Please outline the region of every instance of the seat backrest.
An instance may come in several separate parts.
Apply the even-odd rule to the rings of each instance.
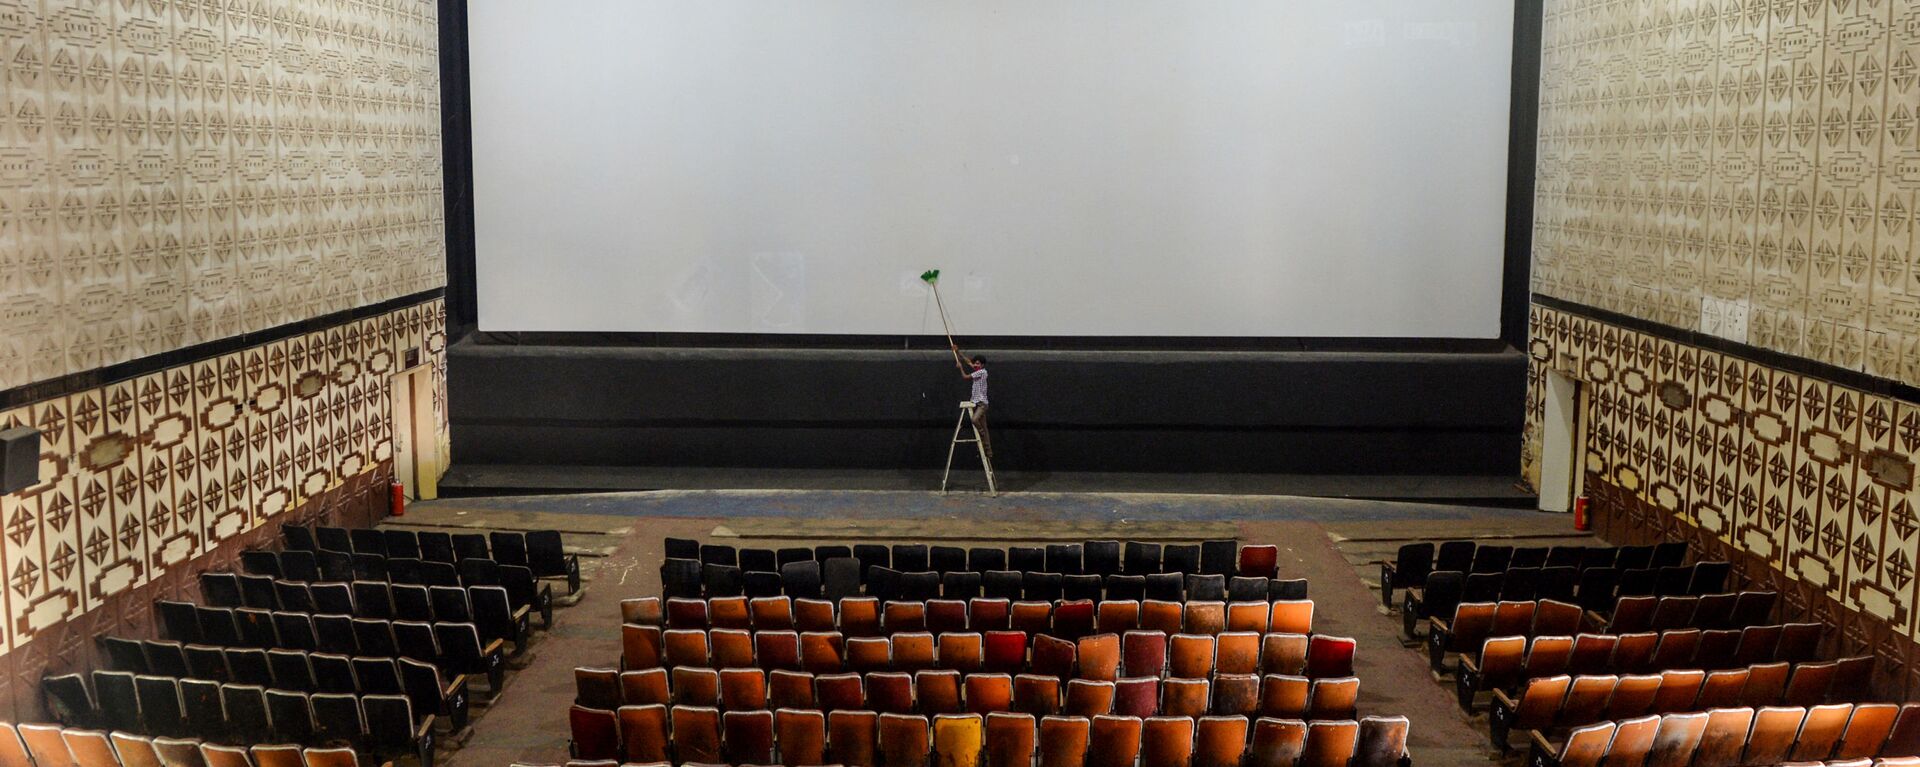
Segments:
[[[1419,605],[1420,613],[1416,618],[1451,616],[1459,603],[1464,590],[1465,573],[1459,570],[1439,569],[1430,573],[1425,585],[1424,598]]]
[[[1647,758],[1647,767],[1687,767],[1692,760],[1703,736],[1708,716],[1704,711],[1663,715],[1657,729],[1652,747]]]
[[[1434,570],[1455,570],[1463,572],[1472,568],[1476,546],[1475,541],[1467,540],[1441,542],[1438,546],[1434,566]]]
[[[121,763],[105,731],[67,728],[62,731],[62,736],[72,757],[80,767],[121,767]]]
[[[1463,602],[1455,609],[1451,626],[1453,632],[1452,645],[1447,649],[1459,651],[1478,647],[1481,641],[1490,634],[1494,620],[1496,604],[1488,602]]]
[[[1480,545],[1475,550],[1470,572],[1475,573],[1498,573],[1507,569],[1511,562],[1513,547],[1504,545]]]
[[[1881,750],[1882,756],[1897,758],[1920,757],[1920,704],[1909,703],[1902,705],[1888,737]]]
[[[1610,719],[1618,719],[1639,716],[1651,710],[1663,682],[1663,676],[1656,674],[1628,675],[1620,677],[1612,695],[1607,702],[1605,716]]]
[[[1751,764],[1778,764],[1787,760],[1804,721],[1808,710],[1801,707],[1769,707],[1760,708],[1755,715],[1742,763]]]
[[[1698,669],[1671,669],[1661,672],[1661,684],[1650,709],[1651,713],[1660,714],[1691,710],[1699,695],[1700,689],[1706,678],[1706,672]]]
[[[1653,660],[1662,634],[1654,632],[1636,632],[1623,634],[1608,634],[1616,637],[1608,670],[1623,673],[1638,673],[1657,669],[1653,668]]]
[[[1360,720],[1357,750],[1352,767],[1396,767],[1407,754],[1407,739],[1409,720],[1403,716],[1382,717],[1370,716]]]
[[[1616,729],[1615,722],[1602,722],[1572,729],[1560,754],[1560,767],[1598,767],[1606,756]]]
[[[1487,635],[1494,636],[1518,635],[1523,636],[1530,635],[1535,612],[1539,604],[1534,601],[1500,601],[1496,605],[1493,623]]]
[[[1623,634],[1648,631],[1654,628],[1653,622],[1655,609],[1659,603],[1659,598],[1650,596],[1620,596],[1616,602],[1607,629],[1608,633]]]
[[[1304,721],[1294,718],[1274,718],[1264,717],[1254,721],[1252,738],[1245,756],[1245,767],[1293,767],[1303,752],[1307,727]]]
[[[576,705],[569,709],[569,721],[574,757],[582,759],[620,759],[617,717],[614,711],[588,708]]]
[[[1694,596],[1680,595],[1666,595],[1658,598],[1652,620],[1652,629],[1663,630],[1693,627],[1692,620],[1698,606],[1699,598]]]
[[[1842,736],[1831,758],[1836,759],[1856,759],[1881,755],[1881,747],[1886,741],[1900,712],[1900,706],[1890,703],[1860,703],[1855,706]]]
[[[1577,601],[1585,610],[1606,611],[1614,607],[1617,595],[1616,589],[1620,576],[1620,569],[1613,567],[1593,567],[1581,571],[1576,592]]]
[[[1840,739],[1854,708],[1853,704],[1841,703],[1820,705],[1809,708],[1794,747],[1789,756],[1794,761],[1816,761],[1826,759],[1833,751]]]
[[[1709,672],[1700,689],[1692,708],[1703,709],[1720,708],[1740,705],[1741,697],[1744,692],[1750,678],[1750,671],[1746,668],[1721,670]]]
[[[1536,636],[1529,642],[1521,678],[1530,678],[1565,673],[1569,671],[1576,638],[1569,636],[1548,636]]]
[[[1755,715],[1755,709],[1748,707],[1718,709],[1708,712],[1700,743],[1695,755],[1694,767],[1734,767],[1739,764],[1742,753],[1746,745]]]
[[[1513,713],[1513,726],[1517,729],[1546,729],[1553,725],[1567,696],[1573,678],[1564,674],[1530,679],[1519,700]],[[1604,691],[1600,700],[1604,704]]]
[[[1600,720],[1620,681],[1620,677],[1612,675],[1592,675],[1573,678],[1564,701],[1559,708],[1555,721],[1562,726],[1577,726]]]
[[[1618,722],[1613,739],[1605,759],[1606,767],[1643,767],[1654,743],[1661,717],[1650,715]]]
[[[1427,576],[1433,568],[1436,548],[1433,542],[1420,542],[1400,545],[1395,557],[1394,582],[1388,587],[1395,588],[1424,584]]]
[[[250,750],[255,767],[304,767],[303,749],[299,745],[283,744],[251,746]]]
[[[1528,640],[1521,636],[1496,636],[1485,639],[1479,651],[1479,664],[1482,677],[1485,681],[1483,687],[1505,687],[1521,675]]]
[[[1737,601],[1737,595],[1730,593],[1710,593],[1702,595],[1697,605],[1693,622],[1696,627],[1707,629],[1729,628],[1732,624],[1732,617]]]
[[[1775,625],[1747,626],[1742,629],[1740,639],[1732,657],[1732,662],[1737,665],[1748,665],[1770,661],[1775,659],[1776,650],[1783,632],[1783,626]]]
[[[1353,721],[1313,721],[1308,724],[1305,741],[1299,763],[1300,767],[1346,767],[1354,757],[1357,744],[1358,723]]]
[[[1739,593],[1736,598],[1736,604],[1732,621],[1733,626],[1763,625],[1772,622],[1773,610],[1778,598],[1778,592],[1770,591],[1749,591]]]
[[[1796,663],[1815,660],[1819,658],[1819,646],[1825,627],[1820,623],[1788,623],[1783,625],[1779,642],[1776,647],[1774,659]]]

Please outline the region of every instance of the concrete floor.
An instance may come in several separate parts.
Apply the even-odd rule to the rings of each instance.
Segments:
[[[1410,748],[1419,765],[1485,765],[1499,760],[1485,742],[1484,715],[1469,719],[1453,703],[1450,684],[1437,683],[1426,670],[1424,654],[1399,645],[1397,616],[1385,614],[1366,562],[1405,539],[1536,536],[1543,542],[1569,535],[1567,517],[1503,508],[1268,496],[1024,493],[1001,496],[896,492],[667,491],[661,492],[446,500],[416,504],[390,524],[459,529],[560,529],[569,547],[581,553],[585,586],[578,604],[557,611],[555,626],[532,644],[530,665],[512,673],[499,700],[477,711],[473,733],[464,746],[441,757],[447,767],[501,767],[510,763],[557,764],[565,762],[574,666],[617,664],[619,599],[659,593],[658,569],[664,537],[690,537],[748,546],[800,545],[817,542],[936,540],[956,543],[1104,538],[1178,541],[1233,536],[1244,542],[1280,545],[1282,574],[1310,578],[1318,631],[1357,638],[1361,714],[1403,714],[1413,721]]]

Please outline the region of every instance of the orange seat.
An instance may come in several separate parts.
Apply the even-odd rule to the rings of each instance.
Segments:
[[[946,714],[959,713],[963,711],[961,674],[952,670],[924,670],[914,673],[915,694],[921,711],[928,714]]]
[[[681,666],[704,667],[709,665],[709,648],[707,631],[702,629],[669,629],[665,636],[665,653],[667,666]]]
[[[1194,601],[1186,604],[1184,623],[1184,632],[1192,634],[1216,635],[1226,629],[1226,603],[1215,601]]]
[[[1099,681],[1112,681],[1118,678],[1120,659],[1120,637],[1115,634],[1100,634],[1079,639],[1076,649],[1078,677]]]
[[[1202,678],[1210,676],[1214,671],[1216,639],[1213,635],[1177,634],[1169,638],[1169,670],[1172,677],[1187,678]]]
[[[754,635],[756,656],[760,667],[769,670],[802,670],[799,649],[799,634],[791,630],[760,631]]]
[[[1231,631],[1263,634],[1269,631],[1270,604],[1266,602],[1232,602],[1227,605],[1226,630]]]
[[[792,600],[786,596],[754,598],[750,600],[750,608],[754,627],[758,630],[790,630],[794,629]]]
[[[624,669],[644,669],[661,667],[665,658],[663,631],[659,627],[633,624],[622,624],[622,664]]]
[[[847,710],[858,710],[866,708],[865,689],[864,678],[858,673],[850,673],[821,675],[814,677],[814,696],[821,709],[826,711]]]
[[[712,628],[727,628],[752,629],[752,617],[747,597],[716,597],[708,601],[708,620]]]
[[[1664,715],[1656,731],[1652,746],[1648,753],[1646,767],[1686,767],[1691,763],[1704,733],[1708,715],[1704,711]]]
[[[1182,716],[1196,718],[1207,714],[1210,703],[1211,684],[1208,679],[1189,679],[1176,678],[1163,680],[1162,693],[1161,714],[1168,716]]]
[[[829,758],[830,763],[846,765],[874,765],[879,715],[871,711],[834,711],[827,715]]]
[[[1058,677],[1047,675],[1021,674],[1014,677],[1014,702],[1015,710],[1039,717],[1051,716],[1059,712],[1061,703],[1061,685]]]
[[[1832,759],[1856,759],[1881,755],[1881,749],[1892,729],[1900,709],[1898,705],[1887,703],[1861,703],[1856,704],[1843,733],[1832,755]]]
[[[1231,631],[1220,634],[1216,639],[1215,666],[1217,672],[1223,674],[1254,674],[1260,671],[1260,655],[1262,647],[1262,635],[1253,632]]]
[[[869,597],[843,599],[839,604],[839,628],[848,637],[881,637],[880,624],[880,605],[877,599]]]
[[[713,665],[720,668],[751,668],[756,667],[754,640],[751,632],[741,629],[714,629],[708,636]]]
[[[1299,763],[1300,767],[1347,767],[1356,752],[1358,723],[1351,721],[1311,721],[1308,725],[1305,741]]]
[[[1239,767],[1246,750],[1250,720],[1244,716],[1210,716],[1198,720],[1196,728],[1193,767]]]
[[[1266,675],[1262,680],[1259,714],[1265,717],[1289,719],[1304,719],[1307,710],[1311,686],[1310,680],[1303,676],[1283,675]]]
[[[1140,615],[1140,629],[1160,632],[1169,635],[1182,633],[1184,629],[1184,604],[1177,602],[1158,600],[1147,600],[1142,603]]]
[[[1051,603],[1036,601],[1012,602],[1008,628],[1034,634],[1041,634],[1051,631]]]
[[[837,631],[835,608],[832,601],[801,598],[793,601],[794,621],[794,628],[803,632],[814,631]]]
[[[1671,670],[1661,672],[1661,685],[1648,712],[1655,714],[1686,711],[1691,710],[1698,697],[1699,690],[1706,677],[1706,672],[1695,669]]]
[[[775,737],[781,757],[781,763],[790,767],[825,764],[827,735],[826,728],[826,715],[819,711],[787,709],[781,709],[775,712]]]
[[[663,600],[658,597],[625,598],[620,602],[623,623],[656,626],[662,625],[664,621],[664,611]]]
[[[808,631],[800,634],[799,640],[800,662],[802,669],[818,674],[839,672],[845,668],[844,651],[845,639],[838,631]]]
[[[1694,767],[1736,767],[1740,762],[1755,716],[1754,708],[1741,707],[1720,709],[1709,712],[1695,756]]]
[[[1132,717],[1101,715],[1093,718],[1091,729],[1091,742],[1098,745],[1088,749],[1086,767],[1132,767],[1139,753],[1141,744],[1143,724],[1142,720]]]
[[[850,670],[860,672],[880,671],[892,668],[891,660],[892,644],[888,637],[851,637],[846,640],[845,650],[846,656],[846,667]]]
[[[1354,717],[1360,681],[1357,677],[1315,679],[1312,684],[1308,708],[1309,719],[1350,719]]]
[[[807,672],[784,670],[769,671],[769,705],[774,708],[789,708],[808,709],[815,708],[814,687],[815,675]]]
[[[1245,767],[1294,767],[1302,755],[1307,727],[1303,720],[1289,718],[1285,719],[1263,717],[1254,722],[1253,735],[1244,760]]]
[[[1195,719],[1184,717],[1153,717],[1145,720],[1143,724],[1140,749],[1141,767],[1190,767],[1193,755]]]
[[[1787,761],[1809,709],[1798,707],[1763,707],[1755,714],[1751,732],[1747,737],[1745,754],[1741,761],[1745,764],[1777,764]]]
[[[697,629],[702,630],[710,628],[708,604],[704,599],[672,598],[667,601],[667,624],[670,629]]]
[[[936,668],[936,658],[933,635],[925,632],[894,633],[891,637],[892,664],[894,669],[907,672]]]
[[[719,671],[720,705],[726,710],[766,709],[768,700],[766,675],[765,671],[755,668],[733,668]]]
[[[993,712],[986,715],[984,728],[985,734],[984,767],[1030,767],[1036,751],[1037,737],[1037,719],[1030,714],[1009,712]]]
[[[1013,697],[1013,676],[1006,674],[978,673],[969,675],[964,680],[964,691],[967,711],[984,715],[999,712],[1011,712],[1014,706]]]
[[[772,711],[763,710],[737,711],[726,711],[722,716],[724,752],[732,764],[769,764],[773,758],[775,731],[775,717]]]
[[[1111,711],[1115,695],[1115,682],[1075,679],[1068,681],[1063,712],[1075,716],[1091,716],[1104,715]]]
[[[1279,600],[1273,602],[1270,611],[1270,618],[1267,631],[1271,633],[1313,634],[1313,621],[1314,603],[1310,600]]]
[[[932,724],[932,760],[941,767],[981,767],[984,748],[984,721],[982,716],[977,714],[939,714],[934,717]]]
[[[969,607],[966,601],[954,599],[929,600],[926,604],[926,623],[928,631],[939,636],[949,633],[969,631]]]
[[[1091,722],[1089,718],[1073,716],[1044,716],[1039,723],[1039,767],[1081,767],[1085,765],[1091,734]]]
[[[971,630],[978,632],[1000,631],[1009,630],[1010,624],[1011,601],[1000,598],[975,598],[968,601],[969,619],[969,626]]]
[[[929,721],[925,716],[891,713],[880,714],[878,733],[878,750],[880,767],[926,767],[930,743]]]
[[[948,633],[937,636],[937,663],[941,668],[957,670],[966,674],[981,670],[984,666],[984,651],[982,635],[977,633]]]
[[[1103,633],[1126,633],[1137,629],[1140,624],[1140,602],[1132,600],[1106,600],[1100,602],[1096,609],[1096,630]]]
[[[889,634],[898,634],[908,632],[927,632],[925,603],[916,601],[890,601],[884,604],[882,622],[883,630]]]
[[[708,668],[678,667],[671,671],[673,696],[675,704],[699,706],[717,706],[719,702],[719,674],[716,670]]]
[[[677,757],[680,761],[707,762],[721,762],[724,758],[722,744],[720,713],[717,709],[709,707],[675,706],[670,711],[672,735]]]
[[[876,672],[866,676],[867,700],[872,709],[882,713],[909,713],[915,710],[915,691],[914,676],[904,672]]]
[[[626,671],[620,674],[620,685],[624,704],[633,705],[668,704],[670,700],[668,673],[664,668],[652,668],[644,670]]]

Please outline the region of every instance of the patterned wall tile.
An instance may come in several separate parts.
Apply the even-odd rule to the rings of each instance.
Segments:
[[[329,0],[202,2],[142,0],[0,0],[0,276],[0,390],[416,293],[445,284],[435,4],[426,0]]]
[[[1920,1],[1916,0],[1568,0],[1548,5],[1543,36],[1533,287],[1539,293],[1911,383],[1920,383],[1920,256],[1914,241],[1914,213],[1920,209]],[[1743,306],[1745,325],[1724,321]]]
[[[76,621],[94,621],[103,626],[145,625],[143,600],[117,598],[154,584],[166,591],[191,580],[187,565],[220,546],[272,529],[289,514],[310,515],[316,502],[378,493],[372,479],[392,458],[388,386],[410,349],[431,365],[437,391],[444,391],[444,304],[436,300],[321,331],[196,362],[0,413],[0,426],[30,425],[43,431],[42,484],[0,498],[0,566],[4,566],[5,627],[0,627],[0,651],[10,652],[49,632],[59,638],[25,657],[20,668],[83,667],[91,648],[72,645]],[[435,407],[440,433],[446,432],[444,408]]]

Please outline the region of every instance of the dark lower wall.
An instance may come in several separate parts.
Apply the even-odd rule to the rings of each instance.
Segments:
[[[1448,474],[1511,474],[1518,461],[1526,360],[1516,352],[1164,352],[982,351],[993,359],[992,420],[998,468],[1028,471],[1133,471]],[[939,468],[966,387],[945,351],[587,347],[482,344],[468,338],[449,350],[453,458],[463,464],[697,466],[833,468]]]

